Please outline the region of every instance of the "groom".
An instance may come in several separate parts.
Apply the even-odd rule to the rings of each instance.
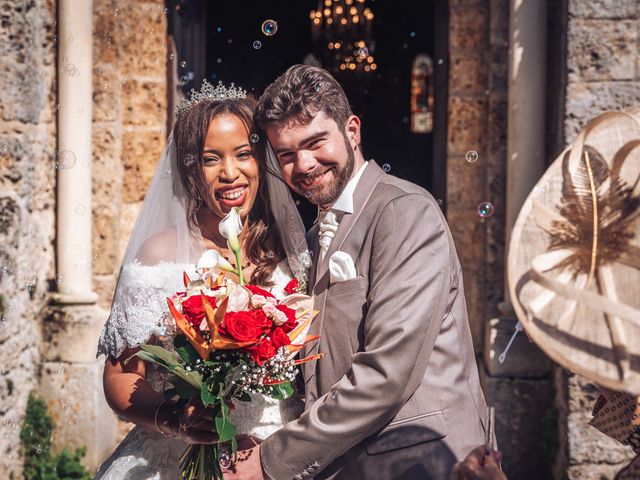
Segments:
[[[225,473],[225,478],[288,480],[293,479],[400,479],[404,480],[449,479],[454,463],[484,441],[484,397],[480,386],[465,305],[462,275],[452,238],[440,209],[430,194],[416,185],[386,174],[374,161],[366,162],[360,148],[360,119],[352,114],[345,92],[329,73],[319,68],[295,65],[268,87],[259,101],[254,120],[275,151],[282,175],[291,188],[319,206],[319,220],[307,235],[315,259],[309,285],[319,314],[309,332],[322,338],[307,347],[305,355],[325,352],[325,358],[304,364],[305,414],[242,455],[246,460],[237,464],[236,475]]]

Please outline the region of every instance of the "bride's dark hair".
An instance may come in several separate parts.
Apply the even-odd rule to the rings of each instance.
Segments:
[[[191,231],[199,231],[199,222],[198,215],[202,208],[209,208],[210,191],[203,172],[203,155],[204,145],[209,126],[214,117],[223,114],[231,114],[240,119],[247,129],[248,137],[252,132],[253,112],[257,101],[251,96],[221,100],[203,100],[179,114],[176,120],[173,132],[176,149],[177,168],[180,180],[186,194],[185,198],[188,226]],[[250,260],[256,267],[251,278],[252,282],[264,285],[283,256],[277,230],[272,217],[263,166],[259,161],[259,184],[256,199],[249,214],[244,249]],[[255,150],[255,142],[250,143]]]

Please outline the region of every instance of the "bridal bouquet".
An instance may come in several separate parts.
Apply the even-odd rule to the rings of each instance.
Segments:
[[[211,410],[220,443],[212,445],[190,445],[181,456],[180,463],[183,478],[190,480],[223,479],[221,463],[224,445],[230,445],[231,457],[235,462],[237,448],[236,429],[229,416],[234,400],[251,401],[250,392],[258,392],[277,399],[284,399],[293,394],[292,381],[296,374],[296,366],[307,361],[317,359],[320,355],[294,360],[295,355],[308,342],[319,338],[307,336],[308,329],[317,312],[312,311],[312,297],[298,292],[298,282],[294,278],[285,289],[287,296],[280,300],[262,288],[246,284],[242,273],[240,248],[237,236],[243,227],[238,213],[235,208],[220,224],[220,228],[236,258],[237,270],[215,250],[206,251],[195,266],[200,278],[191,279],[184,273],[185,291],[179,292],[167,299],[174,327],[174,352],[157,345],[142,345],[136,356],[164,367],[169,372],[168,381],[172,387],[165,392],[165,398],[179,397],[178,407],[184,406],[195,397]],[[239,279],[239,284],[226,277],[225,272],[233,272]]]

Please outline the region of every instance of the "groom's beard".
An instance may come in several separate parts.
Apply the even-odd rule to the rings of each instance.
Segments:
[[[334,169],[331,183],[313,188],[305,189],[298,186],[298,192],[305,196],[311,203],[324,207],[328,207],[335,202],[342,192],[350,179],[352,175],[355,163],[355,155],[347,139],[345,138],[345,143],[347,158],[341,167],[339,163],[331,165],[319,165],[310,172],[306,174],[296,174],[293,180],[293,184],[297,186],[301,184],[302,180],[310,176],[314,176],[330,168]]]

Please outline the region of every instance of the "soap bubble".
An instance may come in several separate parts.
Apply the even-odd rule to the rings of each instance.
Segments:
[[[478,205],[477,210],[477,212],[479,216],[483,219],[488,218],[493,215],[494,211],[494,207],[492,203],[488,202],[482,202]]]
[[[256,133],[250,135],[250,141],[253,143],[257,143],[259,141],[259,137]]]
[[[388,173],[391,169],[391,166],[387,163],[385,163],[382,167],[383,171]]]
[[[66,74],[70,76],[75,77],[79,75],[79,71],[77,67],[73,64],[69,63],[65,65],[64,70]]]
[[[187,66],[187,62],[183,60],[183,61],[180,62],[180,67],[185,68]]]
[[[262,33],[267,36],[272,36],[276,34],[278,29],[278,26],[276,21],[269,19],[263,22],[261,26]]]
[[[60,150],[55,153],[55,165],[57,169],[69,169],[76,165],[76,157],[73,151],[67,150]]]
[[[466,153],[465,158],[468,163],[474,163],[478,160],[479,156],[477,151],[473,150],[471,150]]]
[[[261,48],[262,47],[262,43],[258,40],[257,40],[253,42],[253,48],[256,49],[256,50]]]
[[[369,55],[369,51],[367,47],[362,47],[357,49],[356,54],[359,57],[363,58],[368,56]]]

